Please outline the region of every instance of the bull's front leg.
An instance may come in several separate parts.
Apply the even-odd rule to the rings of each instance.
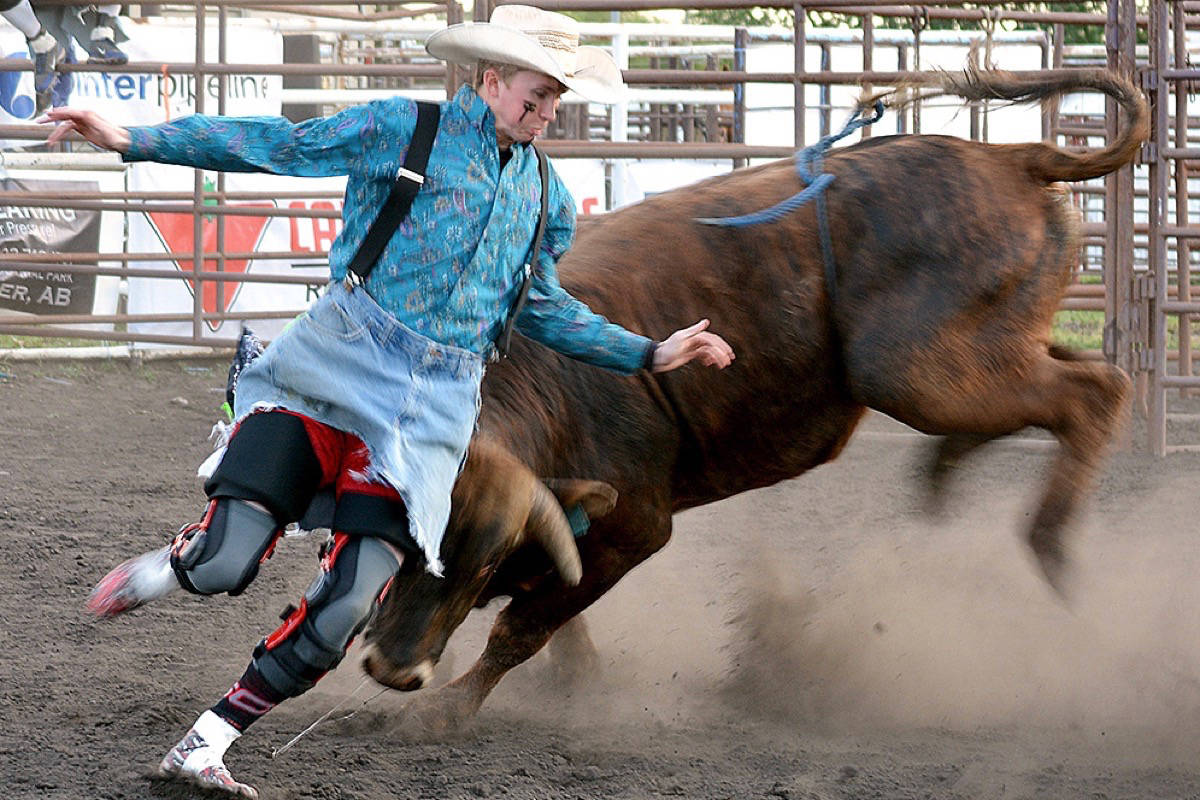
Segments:
[[[579,614],[568,620],[550,639],[548,647],[554,682],[561,687],[570,688],[584,685],[592,678],[598,675],[600,667],[600,655],[590,635],[585,615]]]
[[[580,548],[584,566],[583,578],[577,587],[568,588],[555,581],[515,598],[497,615],[481,656],[467,672],[440,688],[417,695],[404,709],[405,719],[430,734],[439,735],[457,730],[474,717],[488,696],[505,674],[526,661],[547,645],[553,635],[610,589],[628,572],[663,546],[670,537],[670,516],[664,515],[655,532],[646,534],[632,546],[628,540],[619,543],[600,542],[600,530],[588,535],[598,537]]]

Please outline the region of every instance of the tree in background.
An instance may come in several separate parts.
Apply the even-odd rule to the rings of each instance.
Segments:
[[[686,22],[730,25],[740,27],[763,26],[793,28],[793,12],[789,9],[751,8],[747,9],[710,9],[687,11]],[[1001,7],[1026,11],[1054,11],[1106,14],[1108,4],[1103,0],[1049,5],[1044,3],[1011,3]],[[862,28],[862,17],[823,11],[807,11],[808,24],[818,27],[839,27]],[[1065,44],[1098,44],[1104,42],[1104,29],[1102,25],[1067,25],[1064,30]],[[980,22],[965,20],[930,19],[928,27],[932,29],[977,30]],[[912,24],[909,18],[876,16],[876,27],[907,30]],[[1004,30],[1041,30],[1050,27],[1042,24],[1002,21],[999,26]],[[1148,0],[1139,0],[1139,13],[1148,11]],[[1139,33],[1140,40],[1145,33]]]

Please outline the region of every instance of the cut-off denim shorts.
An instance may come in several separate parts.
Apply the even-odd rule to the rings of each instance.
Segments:
[[[395,487],[406,504],[412,537],[424,551],[429,571],[441,575],[440,546],[449,516],[451,490],[462,466],[479,411],[484,358],[469,351],[438,343],[409,329],[381,308],[364,289],[335,282],[307,311],[286,328],[241,375],[237,384],[235,418],[257,411],[282,407],[362,438],[371,456],[367,479]]]

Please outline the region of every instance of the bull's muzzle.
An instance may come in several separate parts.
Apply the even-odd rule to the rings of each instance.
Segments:
[[[379,653],[378,649],[372,648],[362,660],[364,671],[374,680],[382,685],[402,691],[413,691],[423,688],[433,679],[434,667],[432,660],[426,659],[411,667],[396,666]]]

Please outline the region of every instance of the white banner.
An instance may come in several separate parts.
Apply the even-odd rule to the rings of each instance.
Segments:
[[[95,110],[118,125],[155,124],[195,112],[196,88],[193,76],[168,70],[153,74],[123,73],[118,66],[111,71],[74,73],[58,87],[54,104]],[[131,39],[120,46],[136,62],[181,63],[195,59],[195,27],[190,19],[157,19],[151,24],[122,19],[122,26]],[[193,170],[156,165],[139,165],[126,175],[116,172],[10,169],[5,174],[15,178],[95,180],[104,191],[144,188],[189,192],[193,185]],[[179,225],[166,216],[161,222],[165,235],[146,214],[128,213],[129,247],[124,242],[125,215],[116,211],[103,213],[99,249],[106,252],[135,251],[166,252],[163,236],[177,237]],[[230,76],[225,83],[227,115],[277,115],[281,108],[282,77],[261,76]],[[129,281],[130,309],[150,313],[191,311],[192,303],[189,282],[136,279]],[[282,37],[264,20],[229,19],[227,53],[254,53],[256,62],[282,63]],[[0,124],[28,124],[34,116],[32,75],[28,72],[0,72]],[[97,278],[93,314],[115,313],[121,283],[115,278]],[[0,26],[0,54],[8,58],[29,58],[23,35],[9,26]],[[205,111],[217,112],[220,80],[214,75],[203,82]],[[218,31],[215,23],[206,27],[206,59],[217,61]],[[192,249],[191,218],[188,214],[187,239],[174,238],[175,250]],[[163,261],[131,265],[190,269],[192,265]],[[284,234],[271,233],[272,241],[282,235],[285,246],[291,239],[287,220],[274,220],[273,226],[284,225]],[[247,222],[233,222],[230,235],[242,242]],[[29,141],[4,141],[5,151],[29,146]],[[72,58],[83,62],[87,55],[74,44]],[[169,326],[134,326],[161,334]],[[215,224],[206,219],[205,240],[215,232]],[[160,305],[145,299],[148,295],[170,297]],[[190,333],[190,326],[171,326],[171,333]],[[303,306],[303,287],[297,288],[300,295],[289,307]],[[248,225],[266,224],[263,219],[229,218],[252,221]],[[254,183],[244,188],[258,189],[263,183]],[[236,296],[238,286],[229,284]]]
[[[125,125],[154,124],[195,112],[197,88],[192,74],[178,74],[167,70],[152,74],[123,72],[116,66],[111,71],[67,73],[54,97],[54,105],[66,105],[98,111],[115,123]],[[123,18],[120,25],[131,38],[120,47],[133,61],[165,64],[194,62],[196,53],[195,27],[191,20],[156,18],[153,23],[139,23]],[[278,115],[281,107],[282,76],[230,76],[226,77],[226,115]],[[227,30],[227,53],[252,54],[254,63],[282,63],[283,39],[266,20],[230,19]],[[0,124],[21,124],[30,122],[35,114],[32,72],[0,72]],[[24,36],[9,25],[0,26],[0,47],[5,58],[29,59]],[[218,75],[204,78],[205,113],[217,113],[220,81]],[[216,63],[218,52],[218,29],[215,21],[205,29],[206,60]],[[85,62],[86,54],[73,42],[73,59]]]

